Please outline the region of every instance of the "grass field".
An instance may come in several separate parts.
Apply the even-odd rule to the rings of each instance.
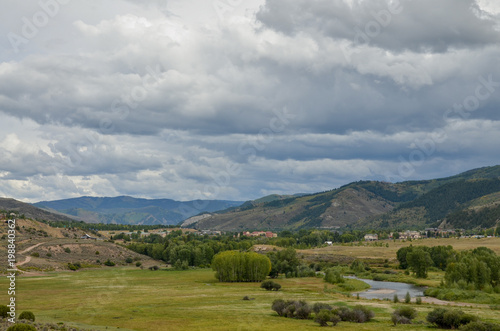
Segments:
[[[480,239],[470,238],[436,238],[422,239],[410,241],[402,241],[398,240],[394,241],[386,240],[371,243],[362,241],[361,245],[353,244],[334,245],[327,247],[298,251],[305,256],[326,256],[331,255],[362,259],[372,259],[396,261],[396,253],[401,247],[405,247],[410,245],[417,246],[425,245],[430,247],[442,245],[444,246],[451,245],[456,250],[464,250],[473,249],[477,247],[482,246],[492,249],[498,255],[500,255],[500,237],[493,238],[484,238]],[[388,243],[389,247],[384,246]]]
[[[122,330],[301,330],[318,330],[319,326],[311,320],[298,320],[279,317],[270,309],[272,301],[277,298],[306,300],[311,303],[320,302],[354,305],[360,303],[372,306],[376,313],[375,321],[365,324],[356,324],[342,322],[335,328],[342,330],[386,330],[391,327],[390,315],[396,305],[387,301],[358,300],[332,291],[333,285],[328,285],[320,278],[294,278],[276,280],[283,286],[280,292],[270,292],[260,289],[259,283],[220,283],[214,279],[213,271],[206,269],[183,271],[155,271],[121,268],[108,268],[69,272],[60,272],[41,277],[18,277],[17,282],[17,311],[30,310],[34,312],[39,322],[68,322],[72,325],[100,330],[118,328]],[[423,324],[410,326],[398,326],[398,329],[409,330],[427,329],[428,325],[424,323],[426,313],[432,309],[432,305],[415,306],[421,312],[418,319]],[[499,313],[489,309],[461,308],[487,320],[500,322]],[[0,279],[0,302],[7,302],[6,279]],[[241,300],[245,295],[255,299],[249,301]]]

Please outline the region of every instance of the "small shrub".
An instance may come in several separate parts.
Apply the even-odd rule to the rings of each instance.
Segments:
[[[417,305],[421,305],[422,303],[422,298],[420,297],[416,297],[416,303]]]
[[[129,264],[133,262],[133,259],[131,257],[127,257],[125,260],[125,262]]]
[[[160,270],[158,269],[160,268],[156,265],[154,266],[149,267],[149,270],[154,271]]]
[[[97,251],[96,250],[95,255],[99,255],[100,253],[101,252]]]
[[[393,301],[395,303],[399,303],[399,299],[397,295],[398,294],[394,294]]]
[[[299,319],[309,319],[310,315],[312,311],[309,305],[307,304],[303,304],[305,305],[300,305],[296,310],[296,318]]]
[[[30,255],[33,257],[37,257],[38,258],[40,256],[38,252],[35,252]]]
[[[399,314],[397,315],[403,316],[411,320],[416,318],[417,316],[417,311],[413,308],[408,306],[405,306],[397,308],[394,313]]]
[[[391,316],[391,320],[395,326],[398,324],[411,324],[411,320],[403,316],[398,315],[394,313]]]
[[[333,284],[344,283],[345,281],[345,279],[344,279],[340,268],[336,267],[332,268],[330,268],[326,271],[325,276],[324,278],[326,282]]]
[[[17,324],[11,326],[5,331],[37,331],[35,327],[31,325],[21,323],[17,323]]]
[[[272,305],[272,309],[277,312],[279,316],[289,317],[290,318],[305,319],[309,319],[312,310],[310,306],[304,301],[297,301],[291,300],[285,301],[281,299],[274,300]]]
[[[495,324],[487,322],[474,321],[467,324],[461,327],[460,326],[460,330],[467,331],[500,331],[500,325]]]
[[[71,263],[68,263],[67,265],[68,269],[73,270],[71,271],[75,271],[79,269],[77,266]]]
[[[332,309],[332,308],[329,304],[323,303],[315,303],[312,308],[313,312],[316,314],[317,314],[322,310],[326,310],[331,311]]]
[[[280,288],[281,290],[281,285],[271,280],[266,280],[261,283],[260,287],[269,291],[278,291]]]
[[[328,309],[322,309],[316,314],[315,318],[315,322],[320,324],[320,326],[328,326],[328,322],[332,322],[332,326],[338,325],[336,324],[342,319],[336,314],[330,310]]]
[[[137,261],[135,265],[137,266],[135,267],[139,267],[143,264],[142,263],[138,261],[138,263]]]
[[[64,252],[69,253],[71,253],[71,249],[69,247],[65,247],[67,248],[64,248]]]
[[[24,311],[19,315],[18,319],[23,320],[29,320],[33,322],[35,321],[35,315],[30,311]]]
[[[411,301],[411,296],[409,292],[407,292],[405,296],[405,303],[409,304]]]
[[[358,323],[362,323],[370,321],[375,315],[373,311],[369,310],[366,306],[357,305],[352,309],[345,307],[340,307],[339,309],[332,311],[337,314],[338,314],[342,321],[345,321]]]
[[[463,312],[455,310],[450,310],[446,312],[445,312],[443,316],[443,326],[448,327],[446,328],[456,329],[462,325],[461,320],[462,322],[462,318]]]
[[[283,299],[277,299],[273,301],[272,306],[272,310],[274,310],[280,316],[284,316],[285,313],[286,303]]]
[[[105,264],[103,265],[110,266],[115,266],[116,264],[109,259],[103,263]]]
[[[46,256],[50,258],[51,256],[52,258],[52,254],[51,253],[47,253]]]
[[[8,317],[9,307],[8,307],[5,305],[0,305],[0,318],[6,318]]]
[[[328,321],[332,322],[332,326],[336,326],[341,320],[341,318],[337,315],[333,313],[330,314],[330,320]]]
[[[439,326],[440,326],[444,325],[443,318],[443,316],[448,310],[444,308],[436,308],[427,314],[426,320],[430,323]]]
[[[443,308],[436,308],[432,311],[428,313],[426,320],[430,323],[434,324],[439,327],[444,328],[451,329],[449,328],[455,329],[463,325],[468,324],[472,322],[477,321],[477,317],[467,314],[466,314],[459,310],[451,310]]]
[[[391,319],[394,324],[394,325],[401,324],[411,324],[411,321],[415,318],[416,318],[417,314],[416,310],[411,307],[406,306],[398,308],[394,311],[391,317]]]

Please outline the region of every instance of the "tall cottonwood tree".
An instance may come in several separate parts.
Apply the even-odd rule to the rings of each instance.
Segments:
[[[268,257],[254,252],[225,251],[215,255],[212,262],[212,269],[217,272],[215,273],[216,278],[223,282],[259,282],[265,279],[271,270],[271,262]]]

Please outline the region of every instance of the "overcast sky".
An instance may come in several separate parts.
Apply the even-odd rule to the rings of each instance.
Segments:
[[[449,176],[473,168],[500,164],[500,3],[495,0],[259,0],[98,0],[49,0],[31,1],[3,0],[0,21],[0,195],[32,202],[83,196],[109,196],[128,195],[148,198],[249,200],[273,193],[288,194],[324,191],[358,180],[401,181]]]

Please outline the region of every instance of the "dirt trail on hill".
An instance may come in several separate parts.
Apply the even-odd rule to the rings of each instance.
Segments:
[[[43,244],[44,243],[39,243],[37,244],[36,244],[27,248],[22,251],[18,252],[20,254],[24,254]]]
[[[44,243],[39,243],[37,244],[36,244],[27,248],[22,251],[18,252],[18,254],[24,254],[43,244]],[[16,268],[19,266],[21,266],[30,262],[31,260],[31,256],[27,256],[24,261],[16,263]]]

